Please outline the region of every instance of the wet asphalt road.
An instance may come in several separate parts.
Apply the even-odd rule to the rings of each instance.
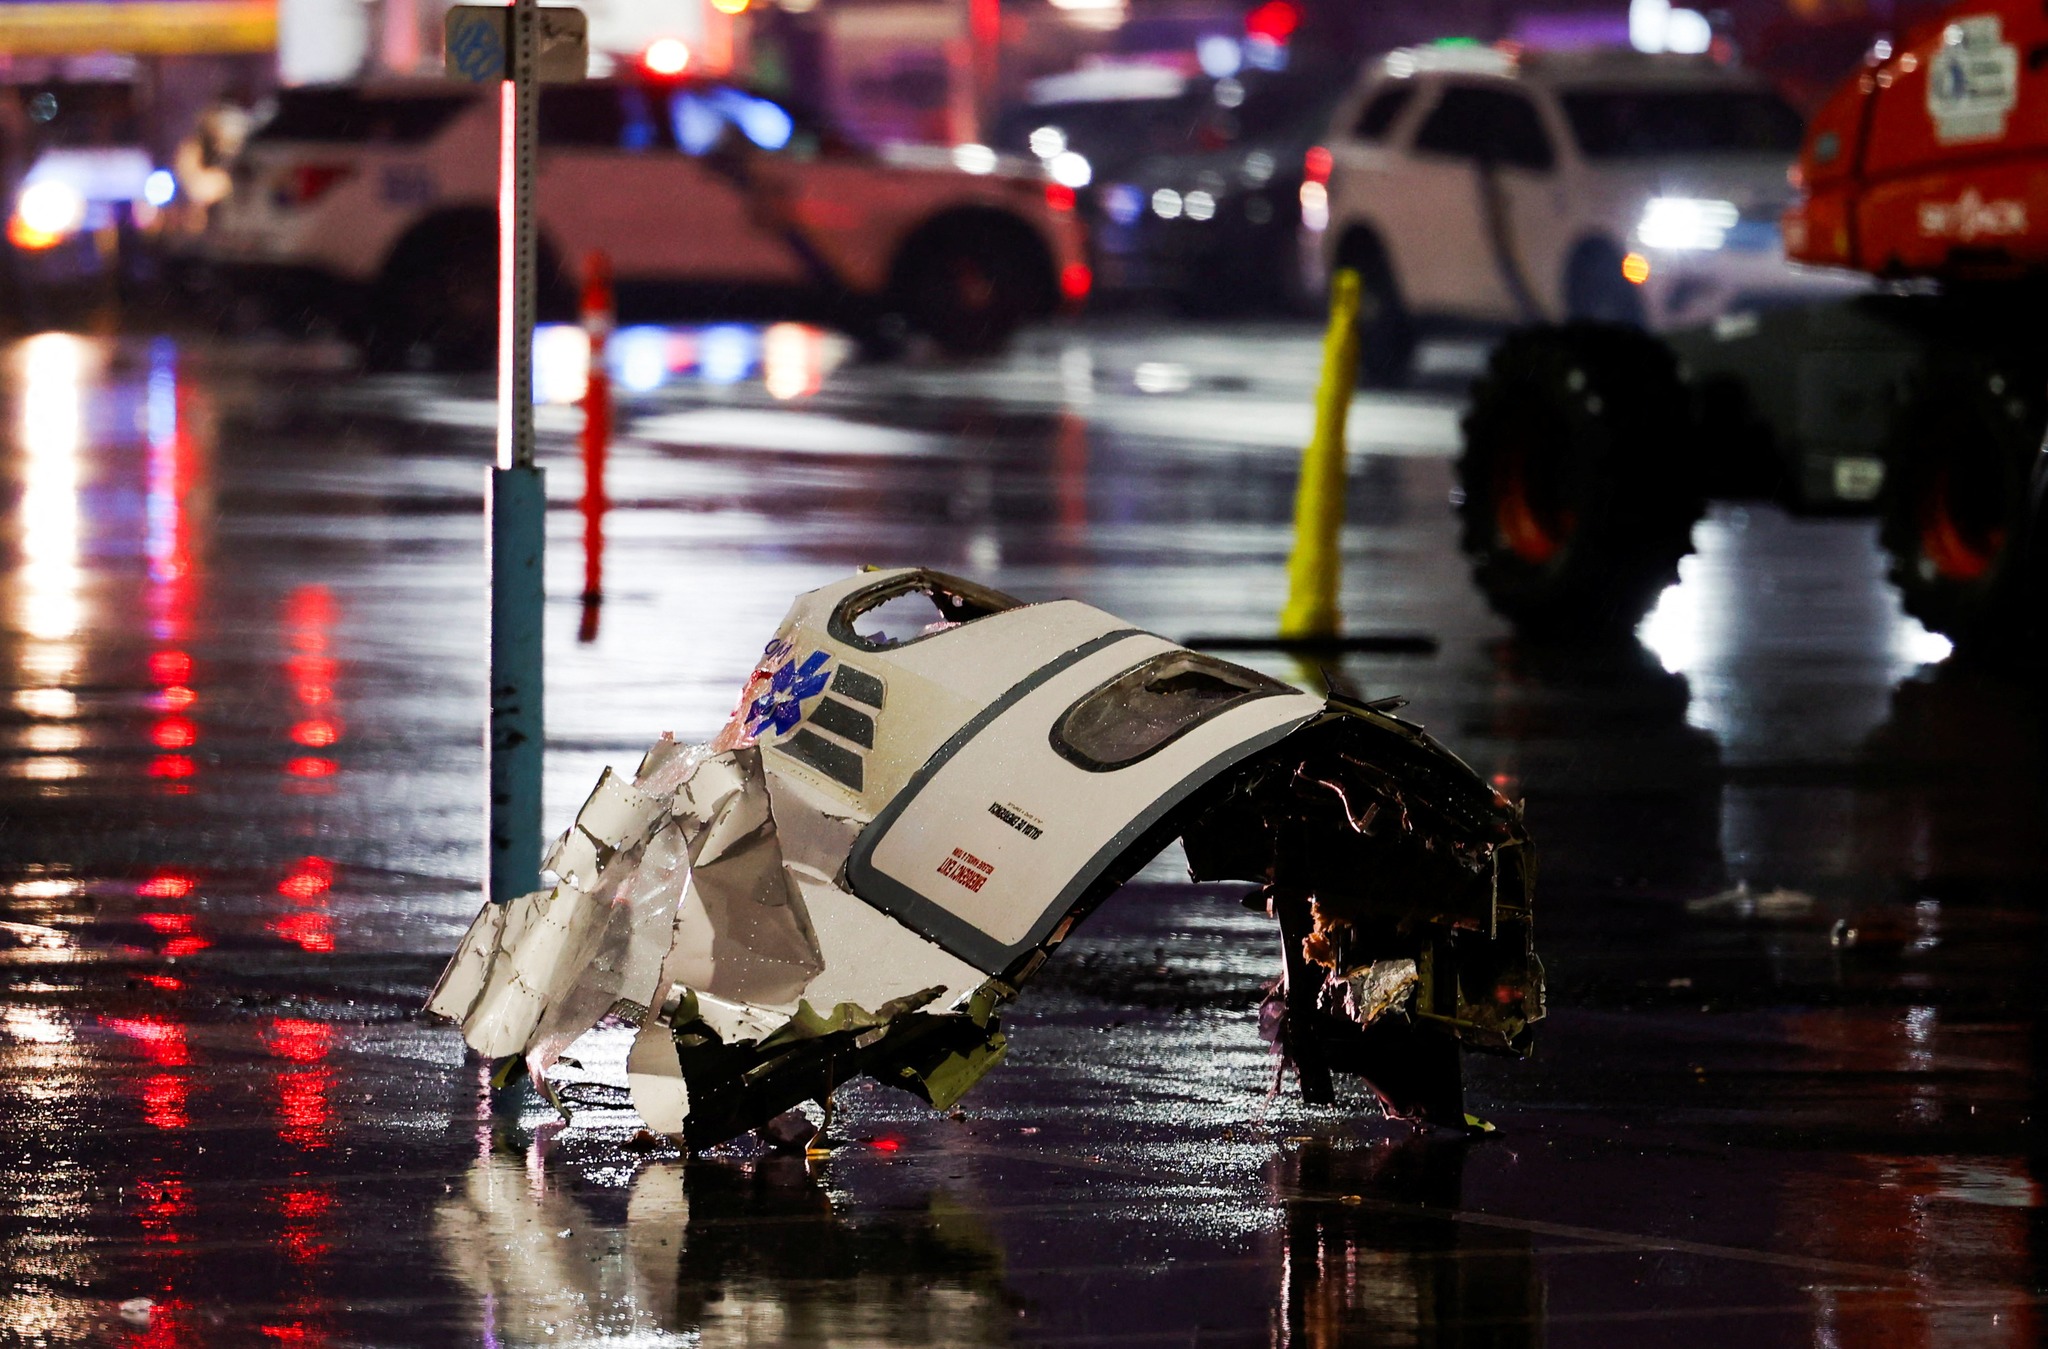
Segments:
[[[1350,656],[1343,673],[1369,695],[1407,693],[1412,714],[1527,807],[1542,859],[1537,926],[1554,1008],[1533,1062],[1470,1059],[1470,1105],[1499,1129],[1473,1142],[1412,1134],[1352,1095],[1325,1111],[1280,1094],[1252,1010],[1278,959],[1268,922],[1156,865],[1066,945],[1009,1018],[1012,1055],[949,1119],[871,1083],[842,1090],[838,1150],[811,1166],[736,1146],[696,1161],[633,1152],[616,1035],[585,1041],[575,1119],[492,1116],[476,1063],[416,1008],[476,904],[481,832],[482,485],[491,417],[488,385],[423,377],[356,379],[327,349],[40,337],[2,350],[0,642],[0,1343],[195,1345],[2035,1345],[2048,1321],[2042,911],[2048,872],[2038,694],[1957,662],[1896,608],[1868,524],[1721,507],[1636,647],[1551,653],[1515,645],[1467,585],[1447,507],[1456,395],[1363,399],[1356,410],[1344,606],[1353,629],[1433,636],[1436,656]],[[626,400],[611,465],[602,608],[586,615],[572,408],[542,409],[551,486],[548,826],[560,827],[606,762],[629,767],[657,733],[711,734],[792,594],[867,562],[936,564],[1031,598],[1075,595],[1170,635],[1266,633],[1281,600],[1293,478],[1318,353],[1304,326],[1179,328],[1131,321],[1041,333],[991,367],[834,367],[838,345],[782,329],[767,353]]]

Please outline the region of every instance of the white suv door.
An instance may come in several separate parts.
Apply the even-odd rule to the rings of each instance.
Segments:
[[[1444,78],[1421,117],[1381,212],[1387,223],[1387,242],[1404,299],[1413,311],[1492,321],[1527,321],[1556,311],[1555,296],[1568,229],[1566,195],[1558,189],[1559,155],[1554,135],[1533,98],[1507,81]]]
[[[592,249],[608,251],[615,274],[624,279],[790,283],[803,279],[803,267],[778,233],[755,219],[745,194],[701,159],[678,150],[671,119],[671,92],[655,86],[594,82],[542,90],[539,203],[546,233],[564,250],[564,262],[575,269]]]

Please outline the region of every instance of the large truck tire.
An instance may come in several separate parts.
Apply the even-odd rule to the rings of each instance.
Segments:
[[[1057,302],[1051,260],[1038,238],[1014,218],[989,212],[973,212],[947,218],[925,227],[904,249],[895,269],[894,289],[898,308],[912,329],[924,333],[949,357],[980,357],[1002,352],[1025,320],[1051,311]]]
[[[1463,544],[1477,581],[1492,607],[1528,635],[1543,638],[1606,638],[1629,633],[1675,576],[1705,507],[1690,400],[1669,350],[1653,336],[1615,325],[1574,323],[1519,330],[1500,343],[1473,392],[1458,469]]]
[[[1887,483],[1881,499],[1881,540],[1890,560],[1890,575],[1906,612],[1971,654],[2016,655],[2038,635],[2029,580],[2028,531],[2032,505],[2029,479],[2048,419],[2041,371],[2015,369],[1996,359],[1941,353],[1930,359],[1913,381],[1894,420],[1887,448]]]
[[[497,344],[498,262],[496,227],[485,215],[471,215],[419,228],[397,245],[378,282],[364,346],[364,366],[373,371],[430,370],[440,372],[473,372],[492,368]]]

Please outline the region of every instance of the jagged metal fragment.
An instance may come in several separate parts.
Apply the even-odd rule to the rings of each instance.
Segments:
[[[1196,876],[1258,883],[1280,924],[1287,979],[1269,1023],[1314,1100],[1332,1066],[1366,1074],[1394,1110],[1455,1122],[1457,1043],[1517,1051],[1541,1012],[1540,971],[1529,948],[1527,844],[1517,812],[1435,742],[1381,707],[1322,697],[1188,649],[1072,600],[1030,605],[938,573],[909,569],[865,574],[799,597],[750,679],[731,723],[707,746],[657,741],[629,781],[609,770],[544,861],[553,886],[480,912],[428,1003],[484,1055],[521,1056],[543,1090],[561,1050],[610,1011],[638,1026],[626,1066],[633,1102],[650,1127],[702,1148],[865,1073],[948,1107],[1005,1055],[998,1014],[1075,924],[1172,839],[1183,834]]]

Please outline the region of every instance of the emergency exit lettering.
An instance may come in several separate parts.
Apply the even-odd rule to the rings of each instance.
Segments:
[[[960,848],[955,848],[949,857],[943,860],[937,869],[939,874],[959,884],[972,892],[979,892],[993,871],[993,865]]]

